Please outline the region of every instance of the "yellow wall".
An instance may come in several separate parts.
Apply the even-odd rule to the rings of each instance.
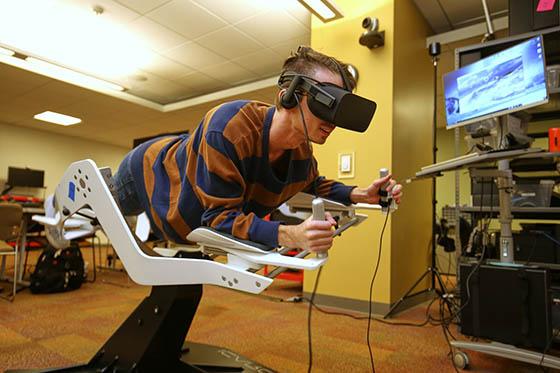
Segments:
[[[429,89],[430,75],[422,78],[419,74],[430,74],[430,62],[427,58],[424,46],[428,30],[425,23],[410,0],[398,1],[399,13],[395,12],[395,2],[390,0],[371,2],[346,1],[336,1],[346,15],[343,19],[325,24],[313,19],[312,25],[311,44],[313,48],[355,65],[361,74],[356,93],[377,102],[378,108],[371,126],[364,134],[360,134],[338,129],[324,145],[315,147],[322,174],[333,179],[337,177],[337,153],[350,151],[355,153],[355,178],[340,180],[347,184],[365,186],[378,177],[379,168],[386,167],[394,171],[396,177],[403,179],[410,176],[416,168],[425,164],[424,153],[429,154],[431,146],[424,141],[415,141],[409,136],[419,134],[430,120],[429,101],[430,94],[424,94],[425,89]],[[360,226],[345,233],[335,241],[328,264],[324,268],[317,294],[357,300],[367,300],[370,281],[378,254],[379,240],[384,218],[379,212],[368,212],[369,218]],[[426,185],[406,187],[406,200],[394,217],[390,217],[383,239],[381,266],[374,285],[374,302],[388,304],[394,301],[398,295],[391,290],[393,278],[392,272],[397,266],[398,276],[403,276],[408,262],[406,258],[395,259],[395,255],[403,255],[414,251],[415,234],[421,231],[428,220],[415,215],[428,202],[422,202],[420,196],[426,194]],[[365,16],[378,17],[381,30],[385,31],[385,45],[381,48],[371,50],[358,44],[359,35],[364,31],[360,24]],[[304,289],[307,293],[312,291],[315,277],[308,274],[305,278]],[[425,269],[425,260],[416,261],[417,254],[412,254],[412,267]],[[423,61],[413,68],[404,60],[400,63],[394,63],[396,56],[411,61]],[[397,23],[404,29],[398,35],[394,31]],[[397,289],[402,289],[401,285],[410,275],[401,281],[397,280]],[[415,223],[412,228],[404,227],[411,222]],[[399,69],[400,77],[396,77],[395,69]],[[407,144],[403,147],[399,141],[403,141]],[[396,249],[395,240],[400,247]],[[398,36],[399,44],[394,41]]]
[[[414,175],[421,167],[432,163],[433,121],[433,66],[426,48],[426,37],[432,32],[412,1],[395,1],[394,68],[393,77],[394,81],[393,108],[393,149],[392,153],[393,173],[397,180],[404,180]],[[391,273],[391,302],[400,299],[429,266],[430,258],[428,249],[431,235],[431,183],[428,179],[405,185],[405,198],[399,210],[392,218]],[[419,285],[421,290],[426,288],[427,282]]]
[[[45,184],[47,188],[45,195],[52,194],[60,179],[70,163],[79,160],[89,158],[94,160],[99,167],[108,166],[115,172],[121,160],[129,149],[125,148],[52,133],[19,126],[4,124],[0,123],[0,188],[4,183],[7,177],[8,166],[21,167],[27,167],[45,171]],[[20,190],[26,194],[33,191]]]
[[[320,51],[355,65],[359,71],[360,77],[356,93],[377,102],[378,106],[373,122],[368,130],[363,134],[337,129],[324,146],[316,146],[314,150],[317,156],[322,174],[334,180],[337,176],[337,156],[339,152],[353,151],[355,155],[355,178],[342,180],[347,184],[365,186],[378,176],[378,170],[383,167],[391,168],[392,79],[393,27],[393,1],[380,1],[364,3],[349,0],[336,2],[344,11],[345,17],[340,20],[325,24],[312,19],[311,46]],[[379,235],[383,221],[380,213],[367,213],[370,217],[358,228],[350,229],[337,239],[331,252],[328,265],[324,267],[317,293],[332,296],[362,300],[367,300],[370,279],[378,250]],[[381,30],[385,30],[385,47],[375,50],[371,50],[358,44],[359,35],[363,32],[361,22],[365,16],[374,16],[380,19]],[[391,229],[388,225],[385,235],[381,270],[376,281],[376,301],[387,302],[390,295],[389,291],[390,235]],[[311,292],[315,278],[308,273],[305,277],[304,291]]]

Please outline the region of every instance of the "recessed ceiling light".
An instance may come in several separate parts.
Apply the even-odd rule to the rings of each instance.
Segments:
[[[74,117],[54,112],[50,111],[46,111],[41,113],[34,116],[34,118],[43,121],[48,122],[65,126],[68,126],[80,123],[82,119]]]
[[[337,6],[334,2],[334,0],[298,0],[300,3],[323,22],[327,22],[338,19],[343,17],[343,13]]]

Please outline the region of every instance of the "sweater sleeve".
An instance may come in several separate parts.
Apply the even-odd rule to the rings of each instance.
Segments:
[[[317,162],[315,158],[313,158],[313,163],[315,166],[312,171],[314,177],[312,182],[308,185],[304,191],[307,193],[316,194],[321,197],[327,198],[347,205],[353,204],[350,198],[350,192],[357,186],[349,186],[343,183],[328,179],[323,176],[318,176]]]
[[[245,214],[243,210],[246,185],[244,175],[244,168],[242,162],[239,158],[234,145],[220,131],[208,131],[200,145],[196,169],[196,184],[198,193],[205,209],[201,219],[201,224],[232,235],[238,238],[257,242],[272,247],[278,247],[278,230],[279,222],[271,222],[263,220],[253,213]]]

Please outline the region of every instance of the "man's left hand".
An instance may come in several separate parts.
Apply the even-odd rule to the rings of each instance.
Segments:
[[[379,192],[382,186],[387,185],[384,189],[388,192],[388,196],[394,200],[399,205],[403,194],[402,189],[402,185],[397,183],[396,181],[392,179],[392,175],[388,175],[384,177],[376,180],[371,185],[366,188],[361,188],[357,187],[353,189],[350,195],[350,198],[353,203],[361,203],[378,204],[380,199]]]

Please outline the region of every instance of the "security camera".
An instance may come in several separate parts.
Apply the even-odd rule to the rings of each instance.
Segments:
[[[362,22],[362,27],[367,30],[361,34],[359,39],[359,43],[371,49],[380,47],[384,45],[384,31],[378,31],[379,26],[379,22],[377,18],[365,17]]]

